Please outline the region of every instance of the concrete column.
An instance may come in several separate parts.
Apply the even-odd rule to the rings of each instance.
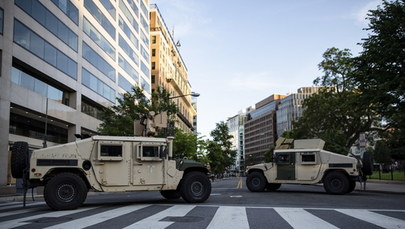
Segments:
[[[9,153],[9,134],[10,112],[10,93],[12,58],[12,48],[13,44],[12,40],[13,36],[12,32],[13,30],[13,16],[14,12],[10,9],[13,9],[13,1],[0,1],[0,7],[2,7],[4,11],[3,35],[0,35],[0,45],[1,55],[0,59],[1,61],[0,84],[0,185],[5,185],[7,182],[7,177],[9,166],[8,151]]]

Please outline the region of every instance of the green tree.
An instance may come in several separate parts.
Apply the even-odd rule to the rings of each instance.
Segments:
[[[360,133],[363,132],[374,130],[379,118],[367,103],[363,103],[359,98],[361,95],[355,88],[354,84],[350,77],[356,69],[354,60],[349,50],[340,50],[336,48],[330,48],[323,54],[324,60],[319,64],[319,68],[325,72],[323,76],[317,78],[314,82],[317,85],[326,87],[324,89],[304,101],[304,109],[303,116],[295,123],[295,127],[291,134],[295,138],[320,138],[326,141],[326,149],[344,154],[348,152],[349,148],[355,143],[358,138]]]
[[[177,107],[175,103],[171,101],[169,92],[163,88],[159,88],[153,92],[151,102],[145,95],[142,88],[136,87],[138,88],[133,87],[131,93],[129,92],[124,93],[121,98],[117,97],[117,104],[103,110],[102,121],[98,130],[102,135],[125,136],[134,136],[134,120],[141,120],[148,112],[153,111],[157,114],[162,112],[166,112],[170,115],[176,113]]]
[[[369,34],[362,44],[363,51],[357,59],[357,72],[352,77],[362,94],[362,100],[376,107],[376,112],[382,115],[386,127],[389,131],[385,133],[385,137],[390,148],[394,149],[394,157],[405,158],[405,72],[405,2],[401,0],[383,1],[383,4],[376,9],[369,12],[368,17],[370,21],[368,30]]]
[[[193,159],[193,160],[197,159],[197,135],[193,133],[186,133],[180,129],[176,129],[175,132],[175,137],[173,146],[174,158],[184,158]]]
[[[378,141],[377,140],[373,154],[373,158],[375,162],[388,164],[392,161],[389,160],[391,159],[390,154],[390,150],[386,142],[382,140]]]
[[[216,124],[216,128],[210,133],[212,140],[208,140],[207,145],[208,157],[211,169],[215,174],[220,174],[224,173],[226,169],[230,166],[234,164],[236,153],[237,152],[231,149],[232,145],[231,138],[232,140],[233,136],[229,134],[229,129],[225,122],[221,122]]]

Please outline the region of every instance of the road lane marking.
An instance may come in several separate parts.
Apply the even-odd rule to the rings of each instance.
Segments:
[[[403,220],[387,216],[372,212],[367,210],[357,209],[336,209],[336,211],[340,212],[349,216],[371,223],[384,228],[405,228],[405,221]]]
[[[124,228],[148,229],[150,228],[157,229],[162,229],[167,227],[174,223],[175,222],[165,221],[159,221],[164,218],[169,217],[182,217],[186,215],[191,210],[197,206],[195,205],[174,205],[174,206],[167,209],[135,223]]]
[[[240,229],[249,228],[249,226],[246,212],[246,208],[242,207],[241,207],[220,206],[218,209],[207,228],[208,229],[214,229],[218,228],[225,229],[234,229],[236,228]]]
[[[311,214],[303,209],[295,208],[297,209],[291,208],[274,208],[275,211],[288,223],[294,228],[298,228],[296,229],[303,228],[303,229],[310,228],[317,228],[321,229],[328,228],[338,229],[337,227]]]
[[[238,189],[242,189],[243,187],[243,182],[242,177],[241,177],[238,183],[236,188]]]

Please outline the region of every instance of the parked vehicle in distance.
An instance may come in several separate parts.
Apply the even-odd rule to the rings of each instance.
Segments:
[[[246,183],[249,190],[253,192],[261,192],[265,190],[274,191],[280,188],[282,184],[313,184],[322,183],[326,192],[332,194],[344,194],[352,192],[355,188],[357,180],[366,173],[371,173],[365,169],[372,166],[371,160],[360,160],[354,157],[338,154],[324,150],[323,151],[324,141],[320,139],[297,140],[280,138],[276,144],[276,148],[273,155],[274,161],[270,163],[263,163],[247,167],[247,178]]]

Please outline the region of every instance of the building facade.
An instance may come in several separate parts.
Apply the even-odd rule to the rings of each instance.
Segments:
[[[280,136],[286,131],[291,131],[294,127],[294,121],[296,121],[302,116],[303,110],[303,103],[305,99],[309,98],[312,94],[317,93],[323,87],[302,87],[297,90],[297,93],[293,93],[281,99],[276,114],[277,120],[277,135]]]
[[[260,163],[265,161],[265,154],[274,146],[275,142],[278,138],[276,128],[276,112],[281,99],[285,97],[285,95],[273,95],[259,102],[255,105],[255,109],[247,114],[247,118],[246,122],[244,126],[245,140],[245,155],[246,165],[250,165]]]
[[[150,48],[151,58],[152,90],[155,90],[159,87],[164,88],[169,91],[174,100],[177,105],[179,110],[176,117],[175,127],[181,129],[185,132],[190,133],[194,132],[197,128],[193,124],[197,114],[195,106],[191,97],[191,85],[188,79],[188,70],[179,51],[180,43],[174,41],[173,37],[170,33],[160,12],[156,5],[151,5],[150,20],[150,36],[151,44]]]
[[[255,107],[250,107],[241,111],[236,115],[232,117],[228,118],[227,123],[229,130],[229,134],[233,136],[232,140],[232,150],[236,151],[235,163],[231,168],[232,172],[238,174],[242,174],[245,170],[245,124],[247,120],[247,113],[251,111]]]
[[[15,141],[27,141],[31,150],[57,144],[75,141],[74,134],[96,134],[100,121],[100,112],[102,108],[115,104],[117,96],[131,90],[133,86],[143,87],[146,96],[150,98],[151,92],[150,55],[149,0],[102,0],[9,0],[0,2],[0,153],[0,185],[9,183],[9,149]]]

